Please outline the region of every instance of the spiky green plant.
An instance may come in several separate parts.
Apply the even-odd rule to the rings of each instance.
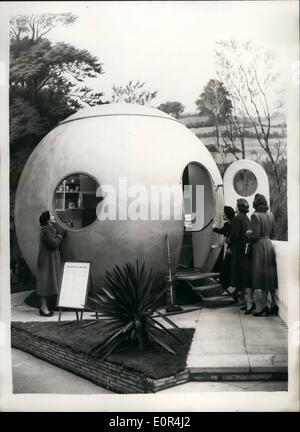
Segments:
[[[158,346],[170,353],[175,354],[174,350],[171,348],[162,336],[167,334],[178,342],[184,344],[184,333],[176,324],[158,310],[161,306],[163,297],[167,291],[164,289],[157,293],[154,288],[154,279],[151,271],[146,273],[144,263],[140,266],[138,261],[135,266],[127,262],[122,268],[115,266],[111,272],[106,272],[104,284],[96,295],[96,298],[90,299],[95,303],[96,311],[101,314],[100,318],[83,326],[96,325],[100,327],[99,334],[106,334],[108,326],[110,330],[106,337],[87,354],[94,356],[101,355],[104,359],[115,350],[122,348],[127,347],[131,344],[137,344],[140,350],[144,350],[151,344]],[[167,323],[176,330],[173,332],[161,322]],[[110,325],[103,326],[104,320]]]

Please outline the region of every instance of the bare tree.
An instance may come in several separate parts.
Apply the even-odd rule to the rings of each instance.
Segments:
[[[233,98],[232,103],[232,110],[230,114],[224,118],[224,130],[223,134],[221,128],[221,136],[225,145],[225,150],[233,155],[238,161],[240,158],[236,153],[241,153],[241,158],[246,159],[245,140],[245,134],[247,123],[247,119],[243,113],[240,116],[237,109],[236,102]]]
[[[268,96],[268,90],[272,83],[276,80],[278,76],[274,71],[274,60],[271,53],[260,49],[250,42],[242,43],[233,40],[229,41],[221,41],[217,43],[216,56],[216,61],[218,69],[218,76],[224,83],[230,94],[233,103],[234,109],[237,115],[235,120],[239,131],[243,133],[246,120],[254,129],[258,142],[269,158],[275,176],[277,187],[280,188],[281,182],[278,170],[278,151],[272,147],[270,140],[271,122],[271,111]],[[282,154],[280,149],[279,154]]]

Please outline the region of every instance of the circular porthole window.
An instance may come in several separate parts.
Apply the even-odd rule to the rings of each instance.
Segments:
[[[234,188],[237,194],[241,196],[246,197],[253,195],[257,189],[258,183],[257,184],[257,179],[253,172],[247,169],[242,169],[237,172],[234,178],[233,182]]]
[[[95,179],[85,174],[77,173],[64,178],[58,185],[54,193],[53,207],[57,217],[58,221],[62,223],[66,228],[78,230],[86,227],[96,220],[97,217],[96,212],[97,204],[104,198],[95,196],[99,185]]]

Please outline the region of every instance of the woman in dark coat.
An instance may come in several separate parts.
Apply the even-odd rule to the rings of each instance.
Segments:
[[[246,293],[247,297],[246,314],[249,314],[254,308],[253,293],[251,275],[251,265],[249,253],[249,240],[246,233],[250,228],[250,221],[247,215],[249,209],[249,205],[246,199],[242,198],[237,200],[237,215],[232,219],[231,233],[229,239],[229,243],[232,251],[231,274],[231,286],[236,288],[238,293],[240,293],[240,304],[246,303]]]
[[[252,272],[253,286],[255,290],[260,290],[260,303],[259,311],[252,315],[256,316],[278,315],[278,307],[276,304],[276,290],[278,286],[277,277],[277,271],[275,251],[273,247],[271,239],[275,238],[275,222],[273,214],[270,211],[266,199],[263,195],[256,194],[253,204],[255,211],[251,217],[251,230],[249,234],[253,244],[252,261]],[[271,295],[271,309],[267,308],[268,295],[269,291]]]
[[[231,231],[231,222],[235,215],[235,212],[233,208],[229,206],[224,206],[224,224],[222,228],[218,228],[213,225],[212,227],[214,232],[224,236],[225,240],[218,259],[215,267],[216,271],[218,268],[220,272],[220,281],[226,291],[230,285],[231,273],[231,251],[229,246],[228,241]]]
[[[39,248],[37,266],[37,286],[36,293],[41,297],[40,316],[51,316],[54,314],[48,310],[47,297],[58,293],[61,268],[60,246],[66,233],[65,231],[59,231],[51,224],[55,222],[54,218],[51,218],[49,211],[41,213],[39,220],[41,227],[39,242]]]

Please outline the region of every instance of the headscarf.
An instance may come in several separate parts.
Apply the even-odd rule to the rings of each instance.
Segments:
[[[256,194],[254,199],[253,204],[254,209],[258,212],[267,212],[269,209],[269,207],[266,199],[264,195],[258,194]]]
[[[233,219],[234,215],[235,217],[235,212],[233,208],[230,206],[225,206],[224,209],[224,213],[229,220]]]
[[[237,200],[237,206],[239,211],[245,213],[249,212],[249,205],[247,200],[243,198],[241,198]]]
[[[41,226],[46,226],[48,223],[50,219],[50,215],[49,211],[46,211],[42,213],[39,218],[39,222]]]

